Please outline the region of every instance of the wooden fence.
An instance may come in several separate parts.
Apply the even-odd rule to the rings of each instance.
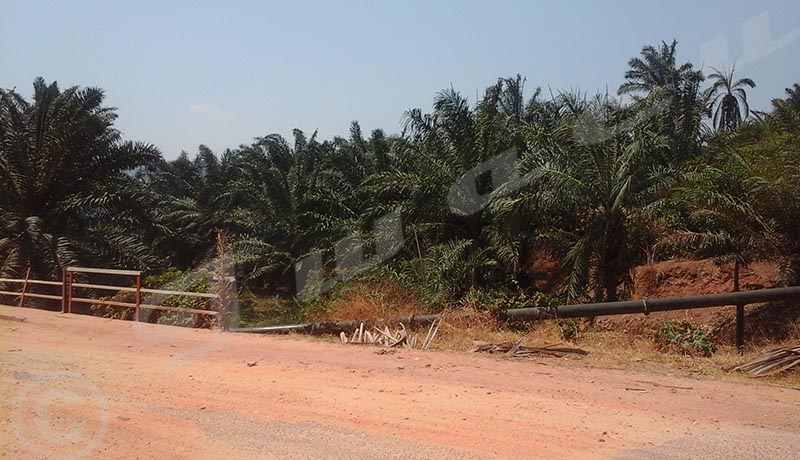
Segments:
[[[54,301],[61,301],[61,313],[72,313],[73,304],[103,305],[134,309],[134,317],[137,322],[142,318],[142,309],[178,312],[212,316],[217,316],[218,312],[213,310],[173,307],[144,303],[145,296],[163,296],[168,297],[175,296],[216,300],[220,298],[218,294],[142,288],[142,276],[140,271],[76,267],[69,267],[62,272],[62,281],[54,281],[31,279],[31,272],[28,268],[23,279],[0,278],[0,285],[11,285],[20,286],[15,290],[0,290],[0,296],[9,296],[17,299],[16,305],[0,304],[4,306],[11,306],[24,307],[27,299],[40,299]],[[75,290],[80,288],[120,293],[132,293],[135,299],[133,303],[74,296]],[[75,282],[75,274],[112,276],[133,279],[133,287],[127,286],[118,286]],[[61,295],[46,294],[31,292],[32,286],[42,286],[61,287]]]

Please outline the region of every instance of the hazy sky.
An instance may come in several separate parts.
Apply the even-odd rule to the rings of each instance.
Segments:
[[[738,74],[753,78],[759,87],[749,92],[753,108],[766,109],[771,98],[783,95],[783,88],[800,81],[800,1],[606,1],[373,1],[287,2],[253,1],[79,1],[57,2],[0,0],[0,87],[15,88],[29,97],[34,76],[58,81],[61,86],[98,86],[107,90],[107,104],[118,108],[118,126],[128,138],[157,144],[167,158],[173,158],[182,150],[193,152],[202,142],[217,150],[250,142],[253,137],[275,132],[288,135],[292,129],[319,130],[321,138],[347,134],[350,121],[359,120],[365,132],[378,127],[398,133],[403,112],[412,107],[430,108],[434,92],[451,85],[472,101],[500,76],[526,75],[528,88],[579,88],[590,93],[618,88],[629,59],[645,45],[675,38],[679,41],[679,59],[719,67],[725,59],[738,58]]]

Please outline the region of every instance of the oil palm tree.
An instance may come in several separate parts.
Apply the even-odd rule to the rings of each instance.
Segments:
[[[33,82],[34,94],[31,103],[14,91],[0,90],[0,187],[0,260],[7,272],[30,266],[37,276],[56,278],[61,268],[75,263],[104,264],[142,268],[152,267],[158,262],[136,228],[151,225],[145,213],[147,196],[128,172],[158,159],[160,155],[154,146],[124,141],[113,125],[116,115],[114,109],[103,107],[104,93],[101,89],[73,87],[62,91],[55,82],[48,85],[40,77]]]
[[[316,253],[330,253],[338,240],[360,229],[363,214],[357,188],[364,174],[359,164],[357,148],[342,148],[341,140],[333,143],[317,141],[315,132],[309,139],[301,130],[294,130],[295,141],[292,147],[282,136],[274,134],[257,139],[256,143],[240,151],[241,159],[237,179],[229,183],[237,204],[235,212],[242,227],[233,246],[239,262],[253,283],[271,280],[273,285],[292,288],[295,282],[293,269],[299,260]]]
[[[670,44],[663,42],[657,47],[649,45],[642,48],[640,56],[629,59],[629,69],[625,74],[625,81],[618,90],[619,95],[631,95],[637,105],[655,112],[653,116],[658,122],[658,131],[668,139],[667,148],[660,152],[651,152],[654,161],[665,165],[683,161],[696,156],[700,153],[703,134],[702,118],[706,115],[708,95],[701,90],[700,86],[704,78],[702,71],[694,69],[693,64],[689,62],[679,65],[677,59],[677,41],[673,40]]]
[[[544,115],[539,112],[538,89],[527,99],[524,93],[524,78],[517,76],[500,79],[486,90],[482,98],[473,109],[464,97],[451,87],[436,94],[432,113],[426,114],[418,109],[407,111],[405,119],[405,136],[396,146],[394,167],[371,176],[364,185],[375,195],[374,206],[382,212],[399,209],[405,217],[408,254],[430,298],[440,300],[478,287],[491,279],[498,271],[498,252],[503,252],[506,260],[516,259],[518,254],[500,234],[502,225],[493,225],[492,219],[485,207],[491,190],[501,187],[500,177],[481,175],[474,178],[482,194],[481,203],[473,202],[472,197],[463,202],[453,199],[454,184],[460,184],[469,172],[511,149],[521,152],[527,149],[522,128],[533,119]]]
[[[206,258],[213,247],[218,229],[236,230],[233,197],[229,185],[238,175],[238,156],[235,152],[227,151],[219,158],[206,146],[200,144],[197,155],[192,159],[185,151],[174,161],[157,161],[140,171],[137,177],[152,195],[157,204],[157,218],[162,230],[151,242],[155,249],[167,256],[171,265],[182,270],[193,267]]]
[[[660,89],[665,89],[671,92],[675,92],[687,81],[697,81],[703,79],[702,72],[694,70],[692,64],[687,62],[679,66],[677,64],[677,41],[673,40],[670,44],[663,42],[657,47],[646,45],[642,49],[639,57],[631,58],[628,63],[629,69],[625,74],[626,81],[619,87],[618,94],[631,94],[636,98],[640,98]]]
[[[568,277],[567,294],[572,300],[591,296],[596,301],[615,301],[619,295],[619,287],[630,268],[639,259],[632,244],[634,229],[647,218],[643,210],[655,203],[656,193],[669,178],[648,160],[650,152],[664,147],[666,140],[654,130],[654,121],[630,126],[625,121],[635,117],[635,109],[621,107],[608,97],[600,96],[588,101],[575,94],[563,95],[567,114],[562,118],[563,127],[557,130],[532,132],[530,141],[541,148],[535,153],[524,155],[520,163],[518,178],[507,185],[516,191],[493,202],[492,209],[499,215],[512,213],[515,208],[522,214],[541,221],[537,235],[563,259],[565,272]],[[589,117],[593,119],[592,126],[603,125],[610,133],[603,142],[588,144],[580,141],[571,133],[578,120],[586,121]]]
[[[723,67],[721,71],[712,67],[713,73],[707,77],[715,80],[712,87],[714,98],[711,102],[710,110],[712,114],[714,128],[718,131],[736,129],[749,116],[750,111],[745,88],[755,88],[756,84],[752,79],[748,78],[735,79],[735,64],[728,70]]]
[[[782,243],[773,220],[766,218],[759,203],[772,185],[763,177],[759,177],[752,162],[738,154],[731,155],[729,151],[723,151],[709,162],[683,172],[680,179],[667,196],[667,200],[672,201],[675,208],[683,209],[685,213],[681,219],[681,226],[662,236],[661,245],[692,251],[696,255],[703,257],[715,257],[718,261],[733,261],[733,290],[739,290],[740,267],[746,266],[752,261],[771,257],[778,253]]]
[[[773,110],[768,119],[773,125],[786,132],[792,132],[796,133],[800,128],[800,84],[795,84],[785,90],[787,97],[784,99],[772,99]]]

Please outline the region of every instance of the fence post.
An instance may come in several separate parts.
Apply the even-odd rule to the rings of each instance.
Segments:
[[[66,268],[62,268],[62,313],[67,313],[67,273]]]
[[[736,335],[735,340],[737,349],[741,351],[744,349],[745,334],[744,324],[745,320],[745,304],[740,303],[736,305]],[[740,288],[740,282],[739,284],[741,262],[737,256],[734,261],[733,292],[739,292]]]
[[[135,321],[139,321],[140,319],[141,300],[142,300],[141,294],[142,284],[141,274],[136,276],[136,281],[135,304]]]
[[[741,350],[744,346],[745,337],[745,304],[737,304],[736,307],[736,347]]]
[[[67,309],[66,313],[71,313],[72,299],[72,286],[74,279],[74,273],[69,271],[67,273],[67,304],[66,302]]]
[[[24,306],[25,296],[28,286],[30,278],[31,270],[30,265],[26,270],[26,274],[24,279],[20,298],[18,307],[22,308]]]

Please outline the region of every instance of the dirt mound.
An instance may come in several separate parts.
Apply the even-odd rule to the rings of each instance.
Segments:
[[[672,260],[637,267],[633,274],[634,282],[631,299],[649,299],[721,293],[733,291],[733,263],[720,264],[711,259],[702,260]],[[686,321],[704,328],[721,343],[733,343],[733,327],[734,309],[730,307],[712,308],[659,312],[648,315],[626,315],[605,318],[601,321],[608,326],[636,336],[649,337],[656,328],[668,320]],[[775,287],[781,282],[777,265],[770,262],[755,262],[742,269],[740,275],[740,289],[751,290]],[[768,322],[751,320],[748,324],[750,338],[756,335],[764,338],[764,334],[757,334]],[[748,307],[749,312],[757,307]]]
[[[733,285],[733,263],[719,264],[712,259],[702,260],[673,260],[637,267],[634,271],[634,287],[632,295],[632,299],[646,299],[731,292]],[[780,279],[777,265],[771,262],[755,262],[741,269],[740,284],[742,290],[753,290],[774,287],[778,284]]]

